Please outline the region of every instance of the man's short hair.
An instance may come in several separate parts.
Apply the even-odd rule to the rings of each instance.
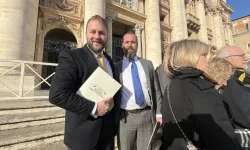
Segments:
[[[130,34],[132,34],[136,36],[136,41],[138,44],[138,39],[135,33],[131,30],[127,31],[123,36],[122,40],[123,40],[125,35]]]
[[[108,31],[108,28],[107,23],[105,19],[98,15],[95,15],[90,18],[89,19],[87,22],[86,28],[87,27],[88,27],[89,22],[94,20],[97,21],[101,22],[103,24],[107,31]]]
[[[227,57],[231,55],[231,52],[226,49],[230,47],[231,46],[224,46],[220,48],[216,53],[216,57],[223,58]]]

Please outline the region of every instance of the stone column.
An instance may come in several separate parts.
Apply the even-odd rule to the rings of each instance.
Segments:
[[[231,24],[232,23],[228,22],[226,27],[227,29],[229,40],[229,44],[232,45],[234,44],[232,30]]]
[[[170,0],[170,24],[173,28],[172,32],[171,33],[171,42],[177,41],[182,39],[186,39],[188,37],[187,32],[186,14],[184,15],[182,14],[186,13],[185,10],[184,0]]]
[[[112,30],[113,26],[112,27],[113,21],[115,18],[115,17],[110,14],[107,14],[106,21],[107,19],[108,31],[108,39],[107,44],[105,50],[109,55],[110,56],[112,57],[112,47],[113,43],[111,42],[113,42],[112,37],[112,32],[113,34]]]
[[[215,29],[214,24],[213,17],[213,13],[211,9],[208,10],[208,14],[210,25],[210,29],[212,30],[213,36],[211,44],[213,45],[217,45],[215,43],[216,41],[215,37],[215,33],[214,29],[215,31],[214,27]]]
[[[144,1],[142,0],[138,0],[138,9],[140,13],[144,14]]]
[[[84,11],[85,11],[84,18],[84,33],[86,33],[86,26],[87,22],[91,16],[92,17],[94,15],[98,15],[104,18],[105,18],[106,6],[106,0],[85,0]],[[86,39],[84,36],[84,43],[86,43]]]
[[[34,57],[35,49],[36,34],[39,0],[1,0],[0,3],[0,58],[7,59],[22,60],[26,60],[33,61]]]
[[[225,35],[224,40],[225,38],[225,44],[229,44],[229,36],[227,28],[227,24],[225,21],[223,24],[224,37]]]
[[[196,3],[195,7],[196,11],[196,18],[197,16],[200,20],[200,29],[198,33],[198,36],[199,40],[204,41],[202,42],[208,43],[208,39],[207,26],[208,23],[206,21],[205,11],[204,4],[204,0],[196,0],[195,3]]]
[[[217,7],[216,9],[215,7],[213,19],[214,21],[214,25],[215,29],[214,27],[215,35],[214,35],[216,38],[216,45],[218,49],[223,46],[225,45],[225,41],[223,33],[223,27],[222,18],[222,14],[223,10],[222,12],[221,8]]]
[[[146,15],[147,17],[145,26],[146,30],[146,59],[148,59],[152,61],[155,68],[156,67],[162,62],[161,59],[161,30],[160,25],[159,6],[159,0],[146,0],[145,3],[145,9]]]
[[[136,11],[140,10],[139,9],[139,0],[133,0],[133,4],[132,9]]]
[[[137,52],[137,56],[142,57],[142,43],[141,32],[144,28],[144,26],[140,24],[136,24],[135,27],[135,34],[137,37],[138,43]]]

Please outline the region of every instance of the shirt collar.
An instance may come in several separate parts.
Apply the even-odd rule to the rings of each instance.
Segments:
[[[131,62],[127,57],[123,56],[123,60],[127,62]],[[135,62],[139,60],[139,57],[135,56],[133,59],[135,60]]]

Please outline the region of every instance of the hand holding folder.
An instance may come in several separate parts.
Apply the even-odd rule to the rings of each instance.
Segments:
[[[121,85],[108,74],[99,67],[91,74],[91,75],[86,81],[79,89],[77,92],[77,94],[87,99],[96,103],[101,100],[108,97],[113,97],[118,90],[120,89]],[[114,104],[114,103],[113,99],[109,101],[109,111],[113,108]]]

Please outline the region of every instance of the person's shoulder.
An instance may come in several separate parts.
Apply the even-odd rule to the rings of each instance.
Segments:
[[[149,68],[154,70],[154,67],[152,61],[147,59],[141,58],[139,58],[140,62],[145,64],[149,67],[151,67]]]
[[[60,51],[60,53],[61,55],[66,54],[75,55],[79,55],[81,52],[82,54],[83,48],[75,48],[77,49],[68,50],[64,50]]]

